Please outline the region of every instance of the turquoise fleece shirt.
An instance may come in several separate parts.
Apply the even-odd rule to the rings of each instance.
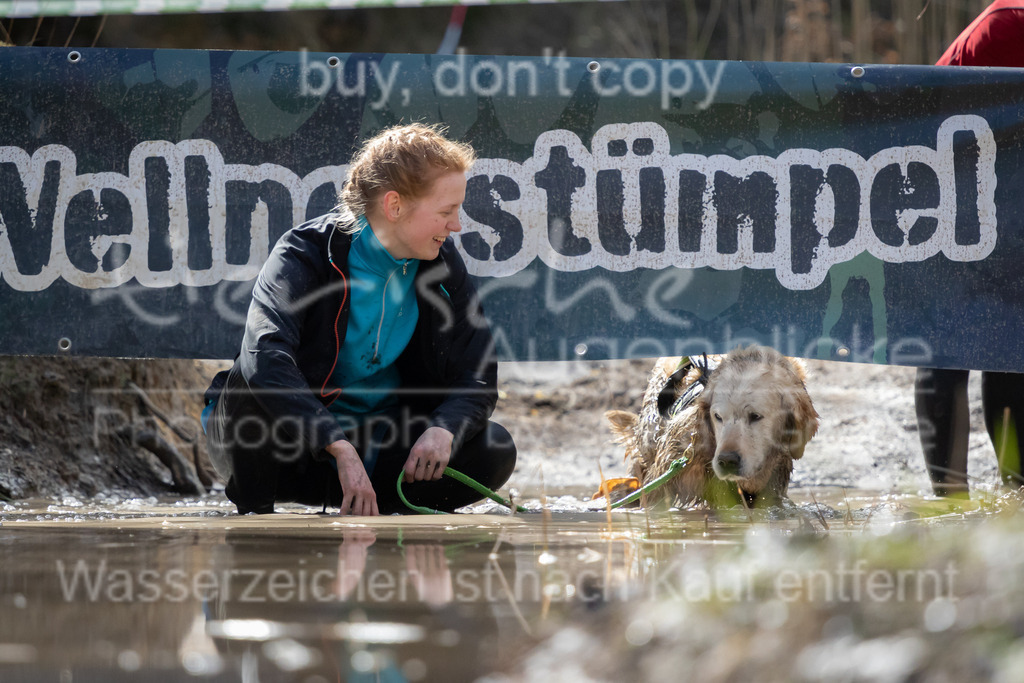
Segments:
[[[413,281],[419,265],[416,259],[398,260],[391,256],[377,238],[365,216],[359,216],[359,229],[353,239],[349,259],[349,281],[351,308],[346,334],[332,378],[334,384],[342,389],[342,393],[329,409],[344,421],[385,411],[397,402],[394,390],[398,388],[400,379],[395,362],[411,340],[418,318],[418,310]]]

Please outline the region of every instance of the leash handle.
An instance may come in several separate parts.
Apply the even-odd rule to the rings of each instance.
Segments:
[[[504,506],[521,513],[525,513],[529,511],[522,506],[516,505],[502,497],[492,490],[468,476],[447,466],[443,474],[473,489],[478,493]],[[420,514],[449,514],[444,512],[412,503],[405,497],[402,487],[405,472],[401,471],[399,475],[396,484],[397,493],[401,501],[411,510]]]

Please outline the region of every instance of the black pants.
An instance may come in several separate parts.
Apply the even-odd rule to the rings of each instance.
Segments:
[[[935,492],[940,495],[967,491],[967,456],[970,427],[967,388],[969,370],[918,368],[915,385],[915,403],[919,433],[927,467]],[[1018,486],[1023,485],[1018,438],[1024,417],[1024,375],[1016,373],[982,372],[982,398],[985,424],[998,458],[1001,477],[1006,483]],[[1004,420],[1009,411],[1010,421]]]
[[[244,382],[233,369],[208,424],[208,438],[212,460],[222,475],[230,474],[225,493],[236,505],[240,514],[273,512],[275,501],[341,507],[342,492],[333,458],[324,452],[315,457],[299,443],[289,443],[285,435],[275,433],[273,420],[256,401]],[[394,411],[345,426],[347,435],[363,460],[375,492],[379,511],[383,514],[410,512],[398,497],[396,484],[412,446],[430,424],[425,413],[400,407]],[[490,421],[484,430],[463,442],[452,454],[449,465],[491,489],[498,489],[511,476],[516,460],[516,449],[511,436],[501,425]],[[467,486],[448,477],[439,480],[403,484],[403,494],[414,504],[450,512],[482,497]]]

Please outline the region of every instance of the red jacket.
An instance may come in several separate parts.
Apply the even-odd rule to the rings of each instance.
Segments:
[[[939,65],[1024,67],[1024,1],[996,0],[983,11],[958,37],[948,48],[935,64]]]

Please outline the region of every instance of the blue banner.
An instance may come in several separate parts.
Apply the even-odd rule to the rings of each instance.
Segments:
[[[796,356],[943,367],[1024,370],[1022,280],[1024,199],[1021,195],[1024,73],[1019,70],[838,65],[514,57],[0,48],[0,353],[60,353],[140,357],[232,358],[237,351],[252,281],[277,238],[293,225],[332,209],[350,157],[362,138],[402,121],[444,122],[452,136],[472,143],[481,158],[469,175],[462,232],[454,238],[481,290],[503,360],[595,359],[720,352],[748,342],[765,343]]]

